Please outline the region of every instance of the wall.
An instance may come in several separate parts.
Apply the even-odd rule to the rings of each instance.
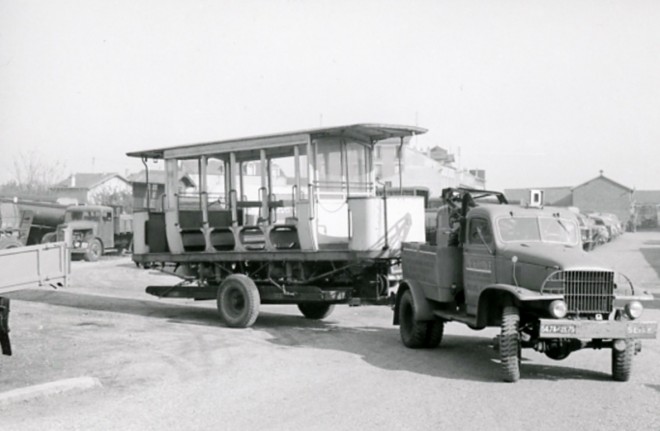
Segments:
[[[599,177],[573,189],[573,205],[578,207],[583,212],[604,212],[616,214],[623,223],[626,224],[631,214],[631,190],[617,184],[603,177]]]

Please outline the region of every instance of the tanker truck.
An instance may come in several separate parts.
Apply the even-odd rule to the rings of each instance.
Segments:
[[[44,202],[15,198],[0,198],[0,249],[10,248],[40,244],[46,235],[55,231],[58,225],[64,222],[67,206],[50,202]]]

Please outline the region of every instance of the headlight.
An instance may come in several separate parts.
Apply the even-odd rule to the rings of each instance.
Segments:
[[[643,310],[643,308],[642,304],[638,301],[631,301],[625,305],[624,310],[626,314],[629,318],[634,320],[635,319],[639,318],[642,314]]]
[[[556,318],[560,319],[566,316],[567,312],[567,307],[566,303],[562,300],[555,300],[550,303],[549,307],[549,311],[552,316]]]

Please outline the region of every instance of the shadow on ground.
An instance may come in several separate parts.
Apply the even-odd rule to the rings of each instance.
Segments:
[[[393,371],[406,371],[440,378],[500,383],[498,355],[491,347],[492,339],[475,332],[475,336],[446,335],[440,347],[435,349],[408,349],[401,344],[397,327],[361,326],[355,327],[343,326],[331,317],[326,321],[307,320],[302,316],[261,312],[253,330],[269,333],[268,342],[277,346],[294,349],[299,348],[310,348],[345,352],[356,355],[372,366]],[[12,299],[80,309],[136,315],[178,323],[218,327],[226,327],[219,318],[215,309],[195,306],[63,292],[56,292],[33,290],[22,290],[9,295]],[[570,379],[587,380],[610,380],[609,374],[575,368],[531,363],[529,358],[537,353],[525,350],[521,367],[521,379],[554,381]]]

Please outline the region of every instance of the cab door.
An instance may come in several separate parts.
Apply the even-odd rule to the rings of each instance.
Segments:
[[[479,297],[484,288],[489,285],[495,283],[495,248],[493,236],[493,231],[489,220],[481,217],[476,217],[468,220],[467,229],[467,234],[465,239],[464,248],[463,270],[465,295],[467,310],[468,315],[476,315]]]
[[[99,227],[98,234],[103,242],[105,248],[114,248],[114,221],[113,214],[112,210],[108,209],[108,210],[105,209],[101,211],[101,216],[99,219]]]

